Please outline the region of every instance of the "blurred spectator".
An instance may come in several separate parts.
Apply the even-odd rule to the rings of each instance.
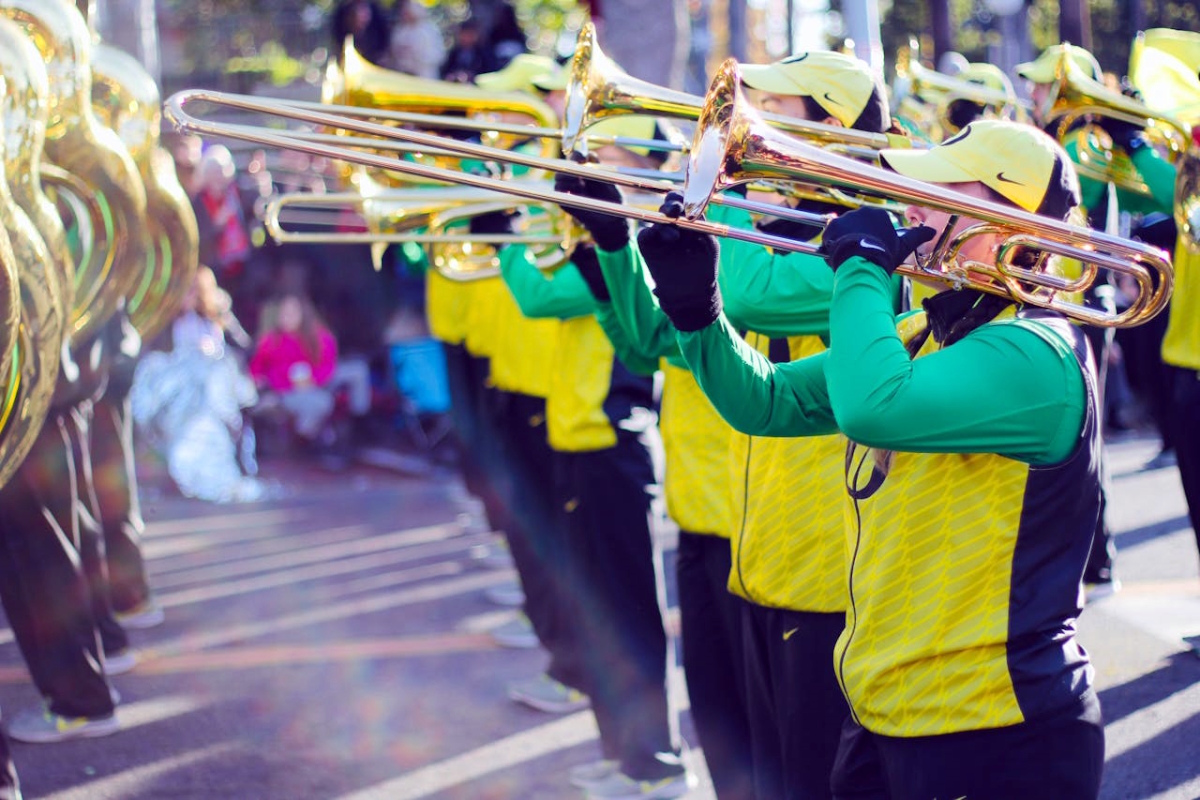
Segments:
[[[266,403],[280,405],[289,415],[293,431],[307,442],[315,442],[322,433],[334,407],[334,398],[329,386],[337,363],[337,345],[333,336],[321,320],[307,297],[296,294],[287,294],[265,308],[258,342],[250,361],[250,372],[260,389],[271,394],[263,398]]]
[[[423,78],[434,79],[439,78],[439,69],[446,56],[446,50],[441,30],[431,18],[426,7],[415,0],[400,0],[390,40],[390,53],[391,67],[395,70]]]
[[[336,55],[339,65],[342,61],[345,38],[349,36],[353,38],[354,47],[361,56],[373,64],[383,64],[387,60],[390,37],[390,27],[384,11],[374,0],[342,0],[333,13],[332,24],[333,51]]]
[[[244,314],[246,301],[241,290],[243,274],[251,249],[251,243],[238,190],[235,185],[235,168],[231,152],[223,145],[213,145],[204,152],[196,171],[195,190],[192,201],[197,220],[200,247],[199,256],[200,263],[213,269],[221,286],[232,295],[235,313]]]
[[[490,72],[502,69],[516,56],[527,51],[526,36],[520,24],[515,10],[509,2],[503,2],[497,8],[493,23],[487,41],[485,71]]]
[[[165,458],[169,474],[183,495],[215,502],[250,501],[263,497],[264,485],[244,472],[243,464],[253,464],[253,437],[243,438],[243,411],[257,401],[256,390],[235,356],[226,347],[226,332],[245,334],[232,315],[228,295],[219,288],[212,270],[201,266],[171,328],[172,351],[147,353],[138,364],[130,396],[132,418]]]
[[[459,25],[455,33],[455,41],[440,69],[441,78],[448,81],[470,83],[479,73],[489,72],[487,49],[483,34],[477,22],[469,19]]]

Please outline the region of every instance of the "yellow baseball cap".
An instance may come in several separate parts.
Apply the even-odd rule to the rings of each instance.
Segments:
[[[811,97],[830,115],[847,127],[852,127],[870,103],[882,104],[882,117],[885,127],[890,126],[890,115],[887,110],[885,93],[880,80],[865,62],[853,56],[834,51],[812,51],[797,54],[781,61],[763,65],[740,65],[742,83],[751,88],[778,95]]]
[[[476,77],[475,82],[478,87],[491,91],[529,91],[534,88],[550,91],[542,82],[552,82],[555,74],[564,72],[560,65],[548,57],[525,53],[516,56],[501,70],[494,72],[481,74]],[[555,88],[566,88],[566,75],[562,74],[562,87]]]
[[[966,65],[955,77],[964,81],[976,83],[1002,93],[1011,98],[1015,99],[1015,91],[1011,81],[1004,71],[994,64],[983,62],[974,62]]]
[[[1018,64],[1015,70],[1017,75],[1034,83],[1047,84],[1055,82],[1057,64],[1065,51],[1087,76],[1099,81],[1103,81],[1103,72],[1095,56],[1084,48],[1068,44],[1058,44],[1045,49],[1035,61]]]
[[[883,164],[901,175],[930,183],[982,183],[1019,208],[1035,213],[1062,219],[1079,203],[1079,186],[1074,167],[1066,153],[1052,137],[1030,125],[1003,120],[976,120],[965,127],[961,132],[930,149],[882,150],[880,156]]]

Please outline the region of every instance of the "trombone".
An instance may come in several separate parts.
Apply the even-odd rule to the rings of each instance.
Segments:
[[[1054,309],[1081,321],[1109,328],[1141,324],[1160,311],[1169,297],[1173,280],[1170,262],[1161,250],[994,203],[947,191],[944,187],[913,180],[800,141],[768,126],[748,104],[741,89],[736,60],[728,60],[719,71],[707,95],[690,152],[684,195],[684,216],[676,218],[654,211],[468,174],[451,173],[422,165],[392,162],[377,155],[329,148],[288,138],[286,134],[263,132],[254,141],[487,189],[491,189],[534,200],[587,209],[648,222],[674,224],[690,230],[746,241],[790,252],[815,253],[816,244],[710,222],[700,217],[709,203],[723,203],[823,227],[829,217],[717,195],[720,189],[755,180],[781,181],[834,187],[874,198],[911,203],[980,219],[983,223],[956,235],[944,232],[930,256],[900,269],[907,274],[1001,295],[1022,303]],[[202,134],[242,138],[250,135],[246,130],[224,131],[221,126],[187,114],[186,105],[199,100],[377,135],[392,135],[422,144],[439,145],[481,159],[521,163],[533,160],[536,167],[661,193],[677,187],[595,170],[564,160],[544,160],[483,146],[447,141],[324,113],[302,111],[282,102],[196,91],[178,93],[168,101],[166,115],[181,129]],[[1121,314],[1110,315],[1061,299],[1061,294],[1085,290],[1103,268],[1130,275],[1139,288],[1138,298]],[[993,264],[960,261],[959,252],[971,236],[1005,234]],[[1050,254],[1080,260],[1086,267],[1076,280],[1048,274],[1039,269]],[[1039,263],[1031,268],[1014,263],[1020,250],[1037,251]]]

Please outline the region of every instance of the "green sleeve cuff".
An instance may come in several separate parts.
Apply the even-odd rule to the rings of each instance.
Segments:
[[[635,242],[618,251],[595,250],[611,296],[611,303],[617,319],[633,346],[648,357],[670,357],[678,355],[674,326],[659,306],[651,287],[651,278]]]

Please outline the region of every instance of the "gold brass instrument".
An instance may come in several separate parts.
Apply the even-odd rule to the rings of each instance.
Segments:
[[[365,59],[355,50],[351,37],[344,42],[341,66],[333,59],[328,64],[322,90],[322,104],[352,106],[390,112],[376,117],[402,124],[431,124],[441,128],[443,122],[454,123],[456,113],[486,127],[485,139],[495,146],[507,148],[526,140],[529,136],[500,130],[486,121],[488,116],[524,117],[540,128],[553,128],[557,123],[557,115],[547,104],[533,95],[521,92],[488,92],[474,86],[415,77],[376,66]],[[447,162],[444,155],[415,153],[411,157],[429,164],[458,167],[457,159]],[[541,145],[541,155],[555,156],[558,145],[546,139]],[[386,183],[392,179],[385,175],[373,175],[375,180]],[[343,170],[342,180],[351,181],[352,171]],[[428,123],[420,121],[422,115],[434,118]],[[518,123],[505,128],[521,128]]]
[[[64,297],[71,301],[67,307],[70,318],[80,307],[75,286],[78,267],[98,259],[103,261],[111,245],[109,213],[93,190],[75,175],[47,161],[42,161],[40,171],[41,187],[59,217],[59,224],[65,231],[73,230],[75,235],[66,239],[71,258],[70,270],[66,272],[68,285],[63,287]]]
[[[930,138],[938,141],[957,132],[959,128],[951,121],[949,112],[952,102],[967,101],[985,106],[991,117],[1020,119],[1025,115],[1026,105],[1012,93],[961,78],[947,75],[924,67],[920,61],[919,44],[915,38],[910,38],[909,43],[898,51],[895,67],[896,78],[893,88],[893,104],[898,110],[898,115],[908,120],[919,130],[935,132]]]
[[[196,218],[190,200],[177,178],[173,158],[158,145],[161,122],[161,96],[153,79],[136,59],[109,45],[97,42],[93,49],[92,72],[92,107],[102,124],[118,133],[138,168],[147,196],[147,218],[151,248],[147,251],[148,261],[127,301],[130,320],[144,340],[150,340],[171,321],[194,279],[199,257],[199,238]]]
[[[698,218],[716,191],[749,180],[794,180],[833,184],[954,215],[929,255],[898,269],[909,275],[1001,295],[1026,304],[1053,309],[1082,322],[1105,327],[1124,327],[1144,323],[1164,308],[1172,290],[1173,272],[1167,255],[1157,248],[1043,217],[999,203],[978,199],[847,159],[778,133],[763,123],[741,94],[735,62],[723,64],[709,91],[707,105],[695,135],[684,192],[684,216]],[[1062,295],[1086,290],[1103,268],[1128,276],[1138,285],[1139,294],[1128,309],[1113,316],[1064,299]],[[964,260],[960,253],[967,242],[978,235],[1004,236],[992,264]],[[1077,280],[1049,274],[1043,268],[1048,255],[1079,260],[1084,267]],[[1021,250],[1038,252],[1038,264],[1032,268],[1014,264],[1014,257]],[[951,233],[958,215],[976,219],[982,222],[956,235]]]
[[[21,30],[8,20],[0,19],[0,75],[5,77],[7,94],[11,95],[4,121],[8,134],[7,148],[9,187],[16,202],[32,221],[54,261],[56,282],[61,296],[60,307],[69,312],[73,305],[75,262],[58,209],[43,190],[43,181],[55,185],[75,184],[70,176],[42,161],[48,110],[49,87],[47,74],[38,51]],[[81,240],[92,241],[91,224],[102,217],[99,205],[89,206],[82,220]]]
[[[1003,205],[947,191],[945,187],[911,180],[801,141],[767,125],[748,105],[740,88],[736,62],[729,61],[722,68],[709,91],[690,152],[688,175],[684,190],[688,213],[680,220],[642,208],[525,187],[518,183],[390,161],[380,156],[290,139],[284,132],[231,130],[186,113],[189,103],[205,102],[372,135],[392,136],[421,145],[442,146],[468,157],[522,164],[660,193],[674,188],[672,184],[607,173],[565,160],[553,161],[381,126],[356,119],[302,110],[288,103],[199,91],[180,92],[168,100],[166,116],[182,130],[203,135],[224,136],[434,178],[507,193],[537,201],[568,205],[654,223],[665,223],[794,252],[814,252],[817,245],[709,222],[698,217],[710,201],[823,226],[828,217],[717,195],[716,191],[734,184],[760,180],[830,186],[856,194],[930,207],[983,220],[983,224],[957,235],[943,235],[929,258],[906,270],[911,274],[1002,295],[1023,303],[1055,309],[1082,321],[1111,328],[1142,323],[1159,311],[1169,297],[1173,279],[1169,259],[1156,248],[1052,220]],[[1125,312],[1111,316],[1063,300],[1060,296],[1088,288],[1102,267],[1132,276],[1140,295]],[[1018,249],[1053,255],[1085,262],[1081,277],[1071,280],[1013,264]],[[961,248],[973,235],[1000,234],[1006,237],[997,250],[995,264],[958,263]]]
[[[664,88],[630,76],[599,48],[594,24],[587,22],[581,28],[570,67],[563,115],[562,152],[586,151],[587,141],[582,134],[595,123],[615,116],[633,114],[692,120],[698,119],[704,106],[705,98]],[[838,148],[845,152],[870,158],[880,149],[908,146],[908,141],[901,137],[834,126],[772,114],[761,114],[766,122],[796,136],[801,136],[823,145]]]
[[[511,164],[545,171],[598,179],[651,194],[662,194],[679,188],[678,182],[640,177],[564,159],[551,159],[379,125],[362,119],[361,108],[324,106],[318,111],[308,104],[201,90],[180,91],[168,99],[163,113],[180,131],[271,146],[405,174],[425,179],[490,190],[534,201],[581,207],[649,222],[673,222],[671,218],[638,205],[615,204],[529,186],[520,181],[510,181],[407,161],[394,160],[377,154],[315,142],[279,129],[217,123],[192,115],[187,109],[193,102],[251,112],[374,136],[388,137],[423,146],[444,148],[467,158]],[[730,196],[713,197],[712,203],[821,226],[828,219],[823,215]],[[710,233],[786,248],[795,241],[704,221],[688,221],[690,227]]]
[[[1104,117],[1129,123],[1141,128],[1148,141],[1165,151],[1168,159],[1173,161],[1186,149],[1189,138],[1187,126],[1169,116],[1152,110],[1142,102],[1113,90],[1087,76],[1065,49],[1056,67],[1056,77],[1046,117],[1046,129],[1061,142],[1079,122],[1091,117]],[[1144,195],[1149,194],[1149,188],[1126,154],[1115,150],[1105,134],[1094,130],[1086,130],[1086,146],[1079,148],[1077,169],[1081,176],[1102,182],[1113,182],[1118,188]]]
[[[70,265],[60,260],[66,252],[64,236],[55,244],[63,249],[53,252],[10,188],[18,186],[20,196],[40,212],[46,212],[38,183],[38,157],[42,148],[46,119],[46,76],[39,57],[17,26],[0,18],[0,81],[4,89],[0,104],[0,121],[4,135],[0,154],[6,166],[0,184],[0,223],[7,245],[0,253],[12,271],[4,276],[0,297],[0,318],[6,335],[19,319],[19,339],[1,341],[0,386],[0,481],[2,485],[24,460],[42,429],[56,387],[67,319],[66,296],[60,286]],[[52,224],[46,230],[62,234],[61,222],[56,230]]]
[[[401,189],[390,189],[371,184],[367,191],[322,194],[292,193],[277,196],[268,201],[263,212],[264,227],[277,243],[315,243],[388,245],[399,242],[427,245],[431,264],[451,280],[474,280],[498,275],[497,248],[507,244],[528,244],[536,265],[543,270],[563,265],[579,241],[582,233],[559,207],[523,202],[495,192],[461,187]],[[472,217],[496,211],[519,212],[514,222],[516,233],[483,235],[464,232]],[[320,230],[295,231],[285,227],[284,221],[340,224],[348,213],[361,220],[366,230],[361,232]],[[526,182],[532,186],[549,187],[548,181]],[[382,253],[377,247],[372,254],[377,257]]]
[[[91,110],[90,33],[80,12],[65,0],[0,0],[0,15],[17,23],[39,50],[53,79],[50,84],[50,115],[47,128],[46,154],[53,163],[80,177],[97,196],[105,213],[113,246],[76,271],[76,295],[71,324],[73,336],[85,340],[108,319],[131,290],[145,268],[148,243],[145,231],[146,207],[145,190],[132,160],[116,133],[97,124]]]
[[[1181,157],[1178,163],[1175,192],[1174,213],[1177,225],[1180,246],[1186,246],[1192,254],[1200,254],[1200,124],[1193,128],[1193,144]]]

